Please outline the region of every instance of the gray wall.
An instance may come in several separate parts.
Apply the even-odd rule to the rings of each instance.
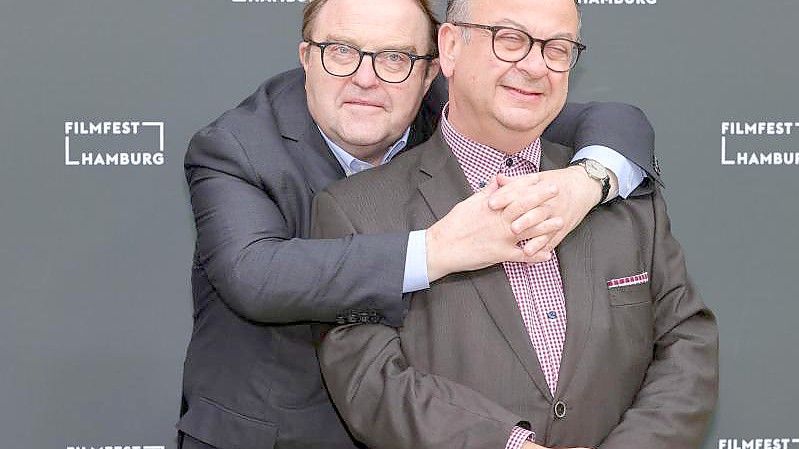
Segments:
[[[178,415],[181,365],[191,326],[189,274],[194,233],[181,164],[190,134],[250,93],[263,79],[295,65],[302,2],[238,4],[229,0],[75,0],[68,2],[4,2],[0,7],[0,258],[0,432],[3,448],[64,449],[69,446],[146,445],[174,447],[174,423]],[[722,121],[799,121],[795,27],[799,20],[797,0],[660,0],[654,5],[585,5],[583,34],[590,48],[572,78],[572,100],[618,100],[639,105],[654,123],[675,233],[686,249],[690,272],[720,321],[722,379],[720,405],[705,447],[724,449],[718,439],[792,438],[789,449],[799,449],[799,389],[795,380],[799,357],[797,278],[799,165],[721,165]],[[64,150],[64,121],[127,120],[165,122],[165,164],[148,166],[66,166]],[[727,154],[752,151],[799,152],[799,127],[790,135],[727,136]],[[105,138],[73,136],[72,144],[88,148],[158,148],[154,129],[140,135]]]

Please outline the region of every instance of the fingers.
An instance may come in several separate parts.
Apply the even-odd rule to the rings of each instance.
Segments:
[[[514,237],[520,242],[543,237],[547,238],[547,249],[552,250],[562,240],[561,231],[562,227],[560,218],[554,218],[545,221],[535,226]]]
[[[532,237],[542,234],[553,233],[563,228],[565,224],[563,219],[557,216],[553,216],[553,211],[551,207],[543,205],[526,212],[521,216],[513,221],[510,226],[511,231],[516,235],[524,233]]]
[[[563,227],[562,228],[551,233],[552,237],[550,241],[547,245],[548,249],[552,250],[558,246],[570,231],[570,229],[565,229],[567,228]]]
[[[489,183],[483,188],[478,192],[480,192],[487,195],[493,196],[494,192],[498,190],[500,186],[498,177],[493,177]],[[490,200],[489,203],[490,205]]]
[[[525,256],[530,257],[543,250],[544,250],[551,239],[552,235],[544,234],[526,240],[522,248]]]
[[[511,177],[502,173],[498,173],[496,177],[500,187],[510,184],[514,182],[522,182],[534,184],[538,183],[542,176],[538,173],[530,173],[530,174]]]
[[[516,262],[532,264],[542,263],[551,259],[552,257],[552,251],[539,251],[535,252],[530,255],[527,255],[525,250],[517,246],[514,251],[513,249],[507,253],[504,261],[511,262]],[[541,247],[547,245],[540,240],[536,240],[535,242],[526,242],[537,247]]]
[[[521,254],[515,253],[513,261],[534,264],[544,262],[550,260],[554,249],[564,237],[564,233],[560,232],[562,225],[562,220],[559,218],[554,218],[545,221],[534,227],[525,231],[516,237],[521,239],[524,243],[521,247]]]
[[[473,212],[470,213],[495,213],[490,208],[486,207],[486,204],[491,195],[499,188],[496,178],[492,178],[490,182],[483,188],[477,191],[467,198],[456,205],[455,208],[462,210],[467,208]]]
[[[502,211],[502,217],[510,223],[516,220],[526,213],[544,205],[546,202],[554,198],[558,195],[558,188],[554,185],[539,183],[519,192],[513,200]],[[493,194],[495,195],[499,194],[502,188]],[[549,216],[544,217],[549,219]]]
[[[537,173],[527,175],[512,177],[502,174],[498,174],[496,178],[499,189],[490,196],[489,205],[493,210],[500,210],[505,208],[515,200],[523,196],[526,190],[539,183],[541,176]]]

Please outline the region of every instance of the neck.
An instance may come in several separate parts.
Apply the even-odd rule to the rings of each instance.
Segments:
[[[384,156],[385,156],[388,151],[388,146],[374,146],[362,147],[350,145],[342,145],[337,143],[342,149],[357,159],[368,163],[374,166],[380,165]]]

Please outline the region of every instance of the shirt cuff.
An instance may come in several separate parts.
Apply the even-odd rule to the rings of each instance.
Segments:
[[[530,442],[534,441],[535,433],[529,430],[516,426],[515,426],[512,431],[507,443],[504,449],[520,449],[525,442],[530,441]]]
[[[417,230],[409,233],[403,281],[403,288],[402,293],[409,293],[429,288],[429,280],[427,268],[426,245],[426,230]]]
[[[626,198],[641,184],[646,175],[645,171],[614,150],[608,147],[597,145],[592,145],[580,149],[575,155],[572,161],[586,158],[594,160],[598,162],[615,174],[618,180],[619,196]]]

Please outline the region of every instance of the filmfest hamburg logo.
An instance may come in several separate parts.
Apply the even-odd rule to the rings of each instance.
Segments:
[[[165,164],[164,139],[164,122],[146,121],[65,121],[64,126],[64,160],[66,166],[160,166]]]
[[[795,437],[789,437],[781,436],[779,437],[757,438],[744,439],[738,438],[719,438],[717,449],[799,449],[799,438]]]
[[[799,121],[791,121],[748,122],[730,121],[721,123],[721,165],[768,166],[792,166],[799,165],[799,127]]]

